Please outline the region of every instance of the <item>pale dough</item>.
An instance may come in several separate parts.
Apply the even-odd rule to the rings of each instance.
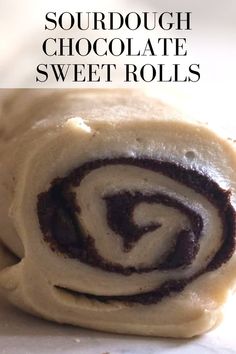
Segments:
[[[7,255],[5,260],[6,250],[1,251],[0,287],[3,294],[15,305],[38,316],[59,322],[112,332],[171,337],[191,337],[207,331],[216,325],[222,317],[224,304],[235,286],[236,274],[236,260],[233,246],[235,237],[234,220],[234,209],[236,205],[236,152],[233,142],[220,136],[204,124],[185,119],[165,104],[138,91],[128,90],[20,90],[6,96],[1,108],[0,127],[0,197],[0,236],[2,243],[14,256]],[[91,235],[98,254],[106,261],[96,266],[92,256],[82,253],[79,245],[77,258],[66,242],[57,249],[57,242],[52,246],[50,231],[43,229],[39,216],[39,196],[50,190],[52,182],[57,178],[67,178],[79,166],[85,166],[87,171],[78,183],[69,181],[68,189],[80,209],[74,216],[84,235]],[[167,282],[175,280],[182,282],[185,278],[190,280],[183,288],[160,296],[160,300],[139,301],[138,294],[150,293]],[[183,252],[184,244],[168,257],[168,251],[176,246],[176,234],[186,238],[188,247],[192,247],[188,259],[173,260],[178,252]],[[204,195],[212,189],[221,195],[227,194],[227,201],[222,202],[222,211],[216,196]],[[50,226],[55,237],[59,213],[54,210]],[[168,163],[175,165],[182,177],[175,178],[169,171]],[[219,250],[230,255],[217,262],[212,261]],[[48,210],[43,196],[41,222],[47,222],[43,213]],[[204,181],[203,186],[192,187],[198,177]],[[146,169],[144,160],[153,161],[154,167]],[[223,248],[226,232],[231,246]],[[232,213],[222,216],[227,206]],[[186,177],[189,171],[195,171],[192,178]],[[124,226],[119,226],[120,218],[124,218]],[[122,230],[130,221],[130,230]],[[115,272],[108,268],[115,263]],[[107,219],[118,224],[112,226]],[[213,181],[213,186],[206,181]]]

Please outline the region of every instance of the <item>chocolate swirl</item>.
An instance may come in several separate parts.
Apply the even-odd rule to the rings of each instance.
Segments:
[[[108,272],[115,272],[127,276],[135,273],[139,274],[146,273],[156,270],[162,272],[175,269],[184,269],[191,266],[198,254],[203,233],[204,220],[202,215],[184,203],[177,197],[162,191],[145,192],[138,190],[123,190],[111,192],[101,196],[106,206],[106,222],[110,229],[122,240],[123,252],[129,253],[140,239],[149,233],[162,228],[162,222],[150,222],[144,225],[137,225],[134,220],[134,211],[139,204],[157,204],[176,210],[187,218],[189,222],[188,226],[176,232],[173,236],[172,247],[150,266],[126,266],[109,260],[100,255],[95,244],[95,236],[86,232],[78,220],[82,211],[77,199],[74,189],[79,188],[82,182],[91,172],[107,166],[133,166],[161,174],[190,188],[204,197],[216,208],[222,227],[220,245],[214,254],[210,256],[206,265],[195,273],[190,276],[179,279],[170,279],[151,291],[138,294],[119,296],[101,296],[85,294],[100,301],[116,300],[146,304],[155,303],[171,293],[182,291],[188,283],[205,272],[216,269],[231,258],[235,248],[235,211],[230,201],[230,191],[223,190],[217,183],[201,172],[187,168],[173,162],[141,158],[119,157],[120,158],[94,160],[83,164],[74,170],[67,176],[63,178],[58,178],[53,181],[49,190],[38,195],[38,202],[37,206],[39,222],[45,241],[49,243],[52,250]]]

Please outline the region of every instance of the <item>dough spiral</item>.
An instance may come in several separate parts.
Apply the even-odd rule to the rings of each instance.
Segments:
[[[1,192],[6,194],[9,203],[5,205],[5,215],[1,237],[3,244],[21,259],[18,263],[2,270],[0,274],[0,283],[4,292],[13,303],[38,315],[61,322],[70,323],[92,328],[123,333],[187,337],[202,333],[215,325],[221,316],[222,307],[235,281],[235,203],[236,161],[234,144],[219,136],[203,124],[181,119],[169,107],[134,90],[70,90],[62,93],[34,94],[26,109],[14,114],[18,120],[22,117],[22,124],[17,127],[18,133],[17,138],[8,126],[8,137],[1,147],[2,157],[8,150],[8,158],[3,161],[9,173],[1,178]],[[27,92],[14,101],[21,103]],[[39,111],[33,110],[35,106],[40,107]]]

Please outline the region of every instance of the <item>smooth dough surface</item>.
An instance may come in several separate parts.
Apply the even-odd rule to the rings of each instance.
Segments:
[[[224,305],[235,287],[236,273],[235,243],[236,169],[236,151],[233,142],[222,137],[202,123],[184,119],[170,107],[142,92],[131,90],[18,90],[5,96],[1,107],[0,126],[0,196],[3,201],[0,205],[0,238],[4,246],[1,252],[0,288],[2,293],[15,305],[38,316],[59,322],[112,332],[171,337],[190,337],[206,332],[218,324],[222,317]]]

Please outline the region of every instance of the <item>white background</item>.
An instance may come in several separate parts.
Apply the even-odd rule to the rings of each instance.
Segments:
[[[192,31],[166,31],[165,36],[187,36],[188,57],[153,57],[130,58],[124,57],[108,58],[106,61],[119,63],[133,61],[140,64],[147,62],[154,63],[163,62],[200,63],[201,69],[201,80],[196,83],[160,83],[156,82],[147,84],[143,83],[135,84],[135,87],[150,90],[158,96],[170,102],[195,115],[198,119],[212,121],[224,127],[228,124],[230,132],[235,120],[236,42],[236,0],[206,0],[202,1],[192,0],[112,0],[88,0],[84,1],[76,0],[20,0],[0,0],[0,88],[33,87],[84,87],[90,84],[73,83],[69,80],[65,83],[56,83],[52,80],[44,84],[36,83],[35,79],[37,64],[47,62],[81,62],[81,58],[77,57],[48,58],[42,51],[42,43],[45,38],[58,35],[65,36],[65,32],[44,31],[45,21],[45,14],[49,11],[55,11],[59,13],[67,11],[72,13],[76,11],[119,11],[123,13],[131,11],[155,11],[159,12],[170,11],[192,11]],[[100,36],[107,36],[132,37],[139,39],[162,37],[164,32],[152,31],[121,31],[96,31],[86,31],[86,36],[91,39]],[[112,86],[125,86],[118,69]],[[66,35],[77,38],[81,36],[81,32],[76,29],[67,31]],[[89,85],[98,87],[105,86],[101,83]],[[91,61],[92,57],[85,57],[84,62]]]

